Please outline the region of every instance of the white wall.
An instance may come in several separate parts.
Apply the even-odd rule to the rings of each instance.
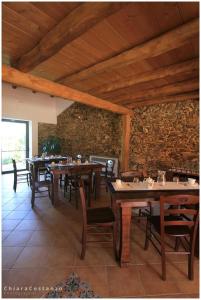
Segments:
[[[30,121],[30,136],[32,139],[30,152],[33,156],[38,154],[38,123],[40,122],[53,124],[57,124],[57,116],[74,102],[55,97],[53,98],[46,94],[40,93],[34,93],[29,89],[18,87],[15,89],[13,89],[11,84],[3,83],[2,86],[2,118],[11,118],[23,120]]]

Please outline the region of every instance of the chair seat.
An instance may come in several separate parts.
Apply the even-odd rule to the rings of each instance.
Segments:
[[[112,210],[110,207],[99,207],[101,208],[96,208],[88,209],[87,212],[87,224],[108,223],[116,221]]]
[[[165,233],[173,236],[188,235],[190,234],[190,228],[187,226],[183,225],[177,226],[175,225],[165,226]],[[160,234],[160,216],[152,216],[151,219],[151,223],[154,227],[156,231]],[[182,217],[172,216],[165,216],[165,220],[167,221],[171,221],[182,220]]]

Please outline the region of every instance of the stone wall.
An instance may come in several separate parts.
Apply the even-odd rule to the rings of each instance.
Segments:
[[[77,103],[75,103],[63,112],[58,116],[57,125],[57,135],[61,138],[62,144],[62,148],[63,154],[68,154],[73,156],[79,153],[86,156],[93,154],[104,156],[120,157],[121,149],[121,135],[122,137],[121,128],[121,119],[120,115],[107,111],[100,109],[93,108],[88,106]]]
[[[178,167],[184,167],[192,169],[198,169],[199,161],[199,105],[198,101],[183,101],[181,102],[171,103],[149,106],[135,109],[132,121],[130,149],[130,168],[137,168],[139,164],[144,166],[149,170],[156,170],[165,167],[177,166]],[[105,156],[112,156],[120,158],[121,152],[121,143],[122,129],[121,116],[107,111],[86,106],[78,103],[75,103],[59,115],[57,126],[50,124],[39,124],[39,142],[48,135],[56,135],[61,138],[62,144],[62,154],[68,154],[73,156],[79,153],[86,156],[93,154]]]
[[[198,169],[199,159],[199,101],[183,101],[181,102],[171,103],[149,106],[135,109],[132,122],[130,156],[130,167],[136,167],[136,165],[141,164],[145,165],[148,170],[156,170],[160,168],[173,166],[190,168],[191,169]]]
[[[46,139],[49,136],[56,136],[57,134],[57,125],[55,124],[39,123],[38,124],[38,153],[41,154],[40,151],[41,153],[40,149],[42,141]]]

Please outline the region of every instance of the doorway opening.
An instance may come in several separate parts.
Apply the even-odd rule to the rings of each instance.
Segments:
[[[27,169],[27,165],[26,158],[29,157],[29,122],[20,120],[10,119],[3,119],[1,129],[2,127],[2,132],[1,136],[2,140],[1,147],[1,158],[2,166],[1,170],[3,174],[13,172],[13,168],[12,159],[16,160],[18,170],[23,170]]]

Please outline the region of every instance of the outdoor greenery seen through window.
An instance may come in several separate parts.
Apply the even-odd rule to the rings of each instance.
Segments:
[[[15,159],[17,163],[17,168],[20,169],[24,169],[26,165],[26,160],[25,162],[26,154],[26,125],[25,123],[21,123],[8,121],[3,121],[2,124],[2,157],[1,156],[2,162],[2,171],[11,171],[13,168],[12,163],[12,159]]]

